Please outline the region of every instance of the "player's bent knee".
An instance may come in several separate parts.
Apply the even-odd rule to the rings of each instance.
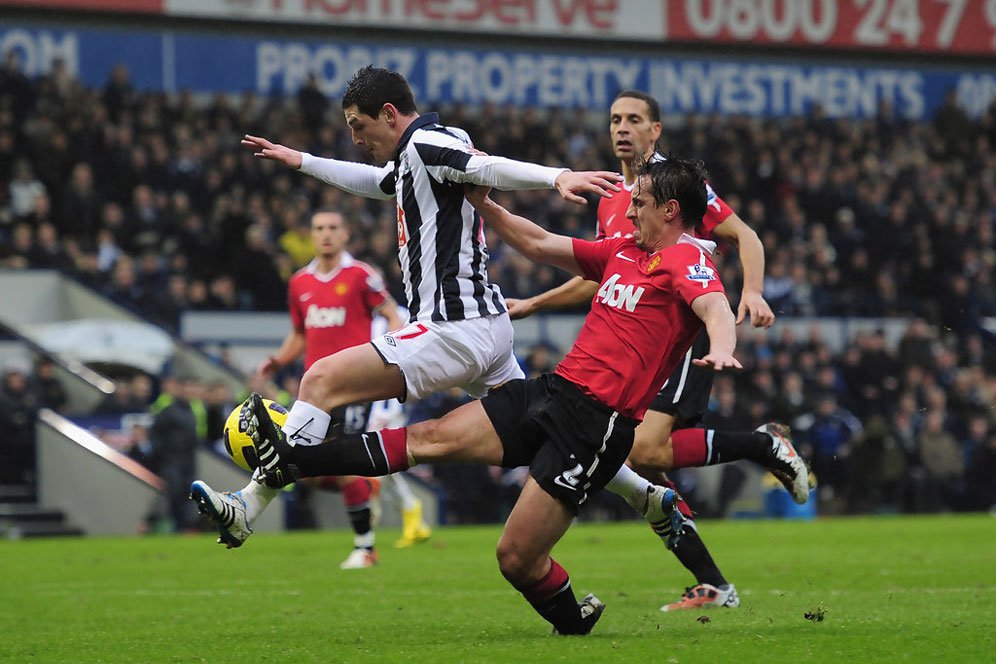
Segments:
[[[334,391],[335,372],[333,370],[334,361],[330,358],[323,358],[313,364],[303,376],[300,385],[298,398],[313,403],[323,403]]]
[[[523,556],[519,548],[512,542],[504,538],[497,545],[496,554],[500,571],[505,579],[515,587],[522,587],[534,581],[531,577],[535,561],[529,560]]]
[[[451,436],[445,419],[435,419],[418,423],[408,427],[408,449],[418,462],[434,462],[450,460],[461,448],[460,440]]]
[[[629,456],[629,463],[636,467],[657,471],[666,471],[672,469],[673,463],[673,454],[669,437],[663,441],[655,440],[637,435]]]

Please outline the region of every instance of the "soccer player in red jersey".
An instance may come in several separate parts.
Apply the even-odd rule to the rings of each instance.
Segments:
[[[695,364],[717,370],[741,367],[734,356],[735,320],[710,256],[713,243],[692,237],[688,232],[702,219],[706,205],[705,183],[700,163],[674,159],[649,164],[637,183],[627,215],[636,228],[633,236],[589,242],[553,234],[493,203],[482,188],[466,194],[485,222],[509,244],[530,259],[549,263],[598,282],[600,287],[573,347],[554,372],[531,380],[516,379],[494,388],[479,401],[471,402],[438,419],[403,428],[348,435],[314,446],[291,446],[266,414],[249,418],[260,463],[280,470],[267,474],[267,481],[279,484],[297,477],[345,473],[373,476],[402,471],[417,463],[461,462],[512,467],[528,465],[531,473],[506,523],[496,551],[502,574],[560,634],[587,634],[605,607],[593,594],[577,602],[567,573],[549,554],[591,494],[604,487],[623,464],[632,446],[634,431],[665,377],[676,367],[703,326],[708,332],[711,350]],[[681,529],[675,492],[667,489],[668,526]]]
[[[768,423],[755,432],[718,432],[696,428],[706,409],[712,385],[712,372],[697,367],[692,361],[708,350],[708,339],[702,334],[667,381],[638,428],[629,463],[645,477],[659,479],[660,471],[750,458],[771,469],[798,501],[805,502],[808,492],[808,472],[790,444],[785,427]],[[624,179],[621,192],[598,202],[596,239],[629,237],[634,230],[626,215],[637,176],[639,162],[665,158],[655,150],[662,131],[658,101],[644,92],[630,90],[619,93],[610,108],[610,130],[614,153],[619,158]],[[770,327],[776,318],[763,297],[764,249],[757,236],[707,183],[707,209],[694,235],[724,241],[737,247],[745,275],[736,322],[741,323],[749,315],[754,327]],[[689,529],[674,553],[698,582],[680,600],[663,605],[662,610],[740,605],[735,587],[726,580],[697,532],[691,508],[682,500],[679,504]],[[506,299],[512,319],[526,317],[534,312],[591,302],[600,284],[577,276],[557,288],[524,300]],[[624,468],[607,487],[627,499],[640,512],[647,481]]]

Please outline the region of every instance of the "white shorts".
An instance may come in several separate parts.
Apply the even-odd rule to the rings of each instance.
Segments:
[[[508,314],[503,314],[458,321],[433,322],[429,321],[417,321],[399,330],[376,338],[371,342],[385,362],[400,367],[405,379],[408,397],[417,399],[457,386],[476,398],[484,396],[491,388],[511,380],[525,378],[513,354],[513,329]]]

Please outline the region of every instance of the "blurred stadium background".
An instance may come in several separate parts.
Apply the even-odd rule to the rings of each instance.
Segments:
[[[362,160],[342,120],[338,99],[350,74],[368,62],[397,69],[412,82],[422,112],[435,110],[489,153],[582,169],[616,169],[607,134],[607,110],[616,92],[635,87],[656,96],[665,115],[664,147],[706,161],[714,188],[761,236],[768,256],[764,295],[780,318],[767,333],[742,327],[738,354],[748,370],[716,381],[707,425],[746,429],[773,418],[792,424],[801,450],[818,471],[819,487],[806,510],[791,512],[754,466],[682,472],[678,484],[706,517],[813,516],[818,514],[989,511],[996,502],[996,66],[996,1],[874,0],[690,0],[683,2],[620,0],[435,0],[8,0],[0,2],[0,435],[0,536],[131,533],[197,529],[192,513],[171,519],[160,494],[194,459],[198,475],[220,486],[241,486],[245,478],[216,452],[224,418],[246,389],[254,366],[277,347],[287,330],[285,280],[311,258],[308,213],[321,205],[341,208],[354,224],[350,252],[382,269],[400,302],[393,206],[351,197],[311,179],[254,160],[238,141],[248,132],[323,155]],[[497,522],[505,516],[522,478],[518,473],[450,467],[417,469],[420,492],[438,523]],[[549,370],[572,343],[583,310],[517,322],[517,350],[528,373]],[[531,264],[489,236],[492,277],[510,297],[527,297],[562,282],[564,274]],[[588,238],[594,233],[594,206],[571,208],[549,192],[516,195],[510,206],[560,232]],[[259,530],[341,525],[328,497],[290,493]],[[177,396],[192,402],[199,426],[192,441],[150,440],[157,414]],[[586,511],[585,520],[630,518],[626,507],[607,496]],[[428,417],[461,402],[461,394],[448,394],[411,406],[412,417]],[[291,369],[266,390],[276,399],[293,399],[300,371]],[[740,293],[736,252],[727,252],[720,267],[729,293]]]

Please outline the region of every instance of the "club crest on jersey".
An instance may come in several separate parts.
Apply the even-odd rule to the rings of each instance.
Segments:
[[[634,285],[617,284],[622,275],[615,273],[602,284],[596,296],[597,300],[608,306],[629,312],[633,312],[646,288],[640,287],[634,288]]]
[[[344,283],[340,283],[335,286],[335,292],[339,295],[345,295],[348,290],[348,286]]]
[[[653,272],[660,264],[662,260],[660,254],[655,254],[646,265],[643,270],[647,273]]]
[[[693,281],[697,281],[701,283],[703,289],[707,288],[710,282],[716,280],[716,274],[714,269],[706,265],[700,264],[688,265],[687,267],[689,273],[686,278]]]
[[[397,218],[398,240],[398,244],[399,248],[404,247],[408,241],[408,237],[404,211],[401,205],[397,204]]]

